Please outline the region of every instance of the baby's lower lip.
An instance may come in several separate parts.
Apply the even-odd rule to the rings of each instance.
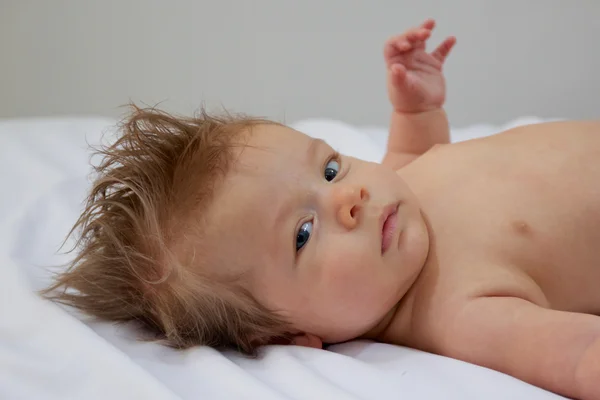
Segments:
[[[397,211],[395,211],[389,215],[384,223],[382,231],[382,242],[381,249],[383,253],[389,248],[395,233],[397,224]]]

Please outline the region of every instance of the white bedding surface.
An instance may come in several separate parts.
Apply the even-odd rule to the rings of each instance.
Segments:
[[[275,399],[369,399],[395,398],[404,399],[556,399],[560,397],[497,372],[458,361],[402,347],[363,341],[357,341],[335,346],[326,351],[290,346],[268,346],[258,359],[248,359],[234,353],[221,353],[205,347],[179,352],[156,344],[136,341],[134,332],[128,327],[81,319],[33,294],[47,282],[48,272],[43,266],[54,265],[65,261],[67,256],[54,254],[79,212],[86,189],[89,170],[86,142],[97,143],[102,130],[115,124],[112,120],[96,118],[2,120],[0,123],[0,299],[0,399],[93,399],[97,398],[192,399],[220,398]],[[312,120],[298,122],[292,126],[328,141],[339,151],[377,162],[384,155],[385,129],[375,127],[354,127],[337,121]],[[535,118],[523,118],[501,127],[482,125],[453,131],[453,141],[459,141],[491,134],[508,126],[541,121]]]

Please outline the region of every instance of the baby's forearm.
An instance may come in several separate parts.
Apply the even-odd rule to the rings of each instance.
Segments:
[[[424,153],[436,144],[445,144],[450,142],[450,136],[448,120],[445,112],[443,108],[433,110],[419,113],[402,113],[395,111],[392,112],[387,150],[388,153],[407,153],[416,155],[420,155]]]
[[[600,400],[600,337],[589,346],[578,364],[575,379],[576,385],[579,390],[578,396],[582,399],[588,400]]]

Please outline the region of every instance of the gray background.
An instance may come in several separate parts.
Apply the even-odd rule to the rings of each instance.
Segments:
[[[599,118],[600,70],[600,1],[590,0],[445,0],[413,1],[397,0],[364,1],[320,0],[247,0],[96,0],[0,0],[0,117],[18,117],[60,115],[93,115],[120,116],[125,110],[118,107],[131,101],[153,105],[160,102],[162,108],[180,113],[191,113],[204,103],[209,109],[224,107],[232,111],[254,114],[288,122],[307,117],[334,118],[357,124],[386,125],[390,109],[386,96],[382,46],[385,39],[431,16],[439,21],[433,43],[452,33],[459,41],[446,66],[449,93],[447,107],[453,126],[484,122],[499,123],[523,114],[544,117]]]

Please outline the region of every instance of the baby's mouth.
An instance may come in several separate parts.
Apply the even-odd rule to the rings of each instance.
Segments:
[[[382,254],[386,252],[390,246],[393,238],[396,231],[397,223],[397,212],[398,204],[393,204],[385,208],[381,219],[383,221],[381,227],[381,233],[382,237],[381,246],[381,250]]]

